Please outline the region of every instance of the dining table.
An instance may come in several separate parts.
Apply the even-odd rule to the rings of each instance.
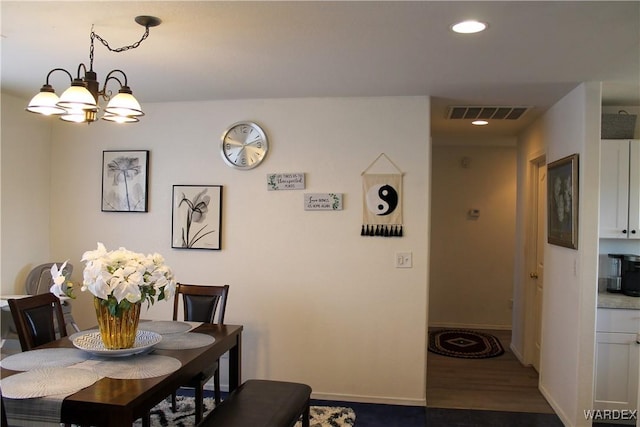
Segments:
[[[29,375],[39,370],[27,372],[20,365],[29,364],[29,355],[37,356],[37,352],[79,352],[83,359],[62,367],[50,368],[52,382],[57,378],[53,374],[82,379],[87,375],[89,385],[62,397],[50,422],[91,426],[120,427],[133,424],[136,420],[142,418],[144,423],[150,410],[159,403],[228,352],[228,384],[230,393],[241,384],[242,325],[198,323],[182,334],[171,333],[162,335],[162,340],[142,353],[115,357],[104,357],[102,353],[85,355],[74,336],[83,334],[83,332],[56,340],[19,355],[11,355],[23,358],[13,361],[7,358],[0,361],[0,385],[9,384],[10,377],[18,374]],[[31,398],[7,398],[2,392],[7,416],[19,419],[32,419],[37,403],[56,403],[56,396]],[[166,369],[157,373],[151,372],[155,360],[162,362],[157,369]],[[163,326],[180,324],[185,322],[173,322],[165,321]],[[142,375],[127,376],[130,369]],[[138,329],[145,330],[145,323],[141,322]],[[185,343],[184,338],[198,339]],[[91,378],[92,373],[97,375],[96,379]],[[55,385],[47,383],[47,388]],[[39,419],[46,418],[43,414]]]

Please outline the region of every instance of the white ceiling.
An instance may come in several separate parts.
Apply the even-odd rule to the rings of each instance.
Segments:
[[[487,135],[512,136],[582,81],[603,81],[603,104],[608,105],[640,105],[640,1],[548,1],[500,1],[494,2],[472,1],[342,1],[247,2],[243,1],[96,1],[1,1],[1,90],[29,99],[40,89],[50,68],[63,67],[75,75],[79,63],[88,64],[91,27],[114,48],[131,44],[140,39],[145,29],[134,22],[135,15],[154,15],[163,21],[138,48],[121,53],[110,52],[96,40],[94,66],[100,81],[115,67],[125,71],[134,94],[142,104],[152,102],[255,98],[432,95],[432,131],[434,136]],[[511,123],[494,123],[479,129],[466,122],[444,119],[449,105],[526,105],[534,108],[521,119]],[[462,36],[448,31],[451,24],[469,17],[489,22],[489,29],[482,34]],[[68,78],[57,72],[50,81],[59,94],[68,86]]]

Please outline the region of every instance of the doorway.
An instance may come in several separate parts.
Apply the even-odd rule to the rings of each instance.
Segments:
[[[525,294],[525,308],[524,363],[529,364],[538,372],[540,372],[540,356],[543,343],[542,330],[544,281],[544,250],[546,238],[546,221],[547,172],[545,157],[540,156],[530,160],[530,178],[529,182],[530,206],[528,210],[531,213],[527,220],[528,235],[526,241],[526,267],[528,271],[528,278],[525,278],[526,287]]]
[[[525,412],[554,413],[538,389],[538,374],[533,367],[525,365],[511,350],[511,315],[510,298],[514,297],[512,285],[513,272],[508,269],[516,263],[512,258],[515,250],[508,230],[515,230],[516,184],[516,155],[503,147],[433,147],[429,311],[429,329],[453,327],[474,329],[497,335],[505,350],[505,355],[493,359],[477,360],[463,360],[427,353],[427,407],[448,407]],[[536,205],[540,205],[533,216],[530,211],[531,199],[527,199],[526,222],[534,236],[544,239],[544,227],[546,190],[537,175],[546,181],[545,162],[543,156],[538,156],[534,177],[527,177],[535,183]],[[537,282],[529,274],[542,278],[544,240],[532,246],[540,249],[532,265],[536,266],[540,260],[539,269],[531,269],[528,260],[525,269],[528,279],[526,291],[535,297],[535,288],[529,285]],[[542,308],[542,284],[540,279],[538,310],[529,295],[521,296],[530,305],[527,310],[540,316]],[[512,196],[497,200],[501,189]],[[511,217],[497,217],[498,213],[508,212],[512,206]],[[480,311],[490,306],[492,317]],[[521,335],[528,339],[532,334],[520,330]],[[527,321],[521,318],[521,327],[526,327]],[[501,289],[497,282],[509,284]],[[532,225],[529,216],[536,219]],[[503,317],[494,316],[502,311]]]

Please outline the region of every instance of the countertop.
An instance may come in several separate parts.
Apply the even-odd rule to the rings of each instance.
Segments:
[[[612,293],[604,291],[598,293],[598,299],[597,308],[635,309],[636,310],[640,310],[640,297],[635,297],[627,296],[623,294],[619,293]]]

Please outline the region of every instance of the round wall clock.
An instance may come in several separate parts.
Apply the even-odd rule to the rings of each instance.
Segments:
[[[256,167],[263,161],[267,154],[268,150],[268,141],[265,133],[260,126],[252,122],[243,121],[232,124],[223,134],[221,140],[221,153],[222,157],[227,164],[232,167],[243,170],[251,169]]]

